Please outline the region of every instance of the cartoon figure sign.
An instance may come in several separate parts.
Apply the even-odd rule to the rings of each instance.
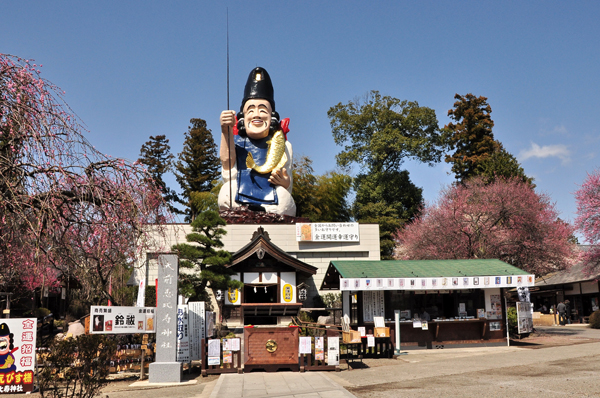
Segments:
[[[14,319],[4,319],[0,326],[0,393],[22,393],[34,391],[33,390],[37,320],[34,318],[16,318]]]

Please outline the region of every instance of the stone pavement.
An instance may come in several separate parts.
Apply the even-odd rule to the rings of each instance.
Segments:
[[[250,397],[257,398],[261,397],[276,398],[292,397],[297,398],[347,398],[355,396],[330,379],[325,372],[308,372],[304,373],[294,372],[279,372],[275,373],[222,374],[211,392],[209,398],[226,397]]]

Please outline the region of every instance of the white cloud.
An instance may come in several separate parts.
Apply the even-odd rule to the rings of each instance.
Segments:
[[[571,152],[566,145],[558,144],[560,145],[549,145],[541,146],[537,144],[532,142],[531,144],[531,148],[527,150],[521,151],[518,156],[520,161],[524,161],[531,158],[540,158],[557,157],[561,160],[563,164],[567,163],[571,160],[570,158]]]

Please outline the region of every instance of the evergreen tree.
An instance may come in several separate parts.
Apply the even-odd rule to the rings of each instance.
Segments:
[[[476,175],[481,176],[486,183],[491,183],[495,181],[499,178],[504,179],[508,179],[515,178],[530,185],[533,188],[535,188],[534,179],[526,175],[523,169],[515,157],[504,149],[500,143],[499,150],[494,152],[488,157],[477,165],[475,171]]]
[[[172,203],[177,202],[181,202],[175,191],[169,188],[164,181],[163,175],[172,170],[174,155],[170,153],[169,141],[164,134],[156,136],[150,136],[150,140],[142,145],[138,161],[146,166],[154,182],[160,190],[164,199],[168,206],[170,211],[174,213],[183,214],[180,210],[174,207]]]
[[[193,271],[180,273],[179,292],[189,299],[209,302],[206,290],[208,285],[214,290],[241,289],[244,283],[230,279],[234,272],[225,267],[231,260],[231,253],[221,249],[223,245],[221,239],[227,233],[222,227],[226,224],[216,211],[208,210],[198,214],[191,224],[193,232],[186,236],[187,243],[179,244],[172,246],[172,250],[178,253],[180,260],[180,268]]]
[[[293,173],[294,188],[292,193],[296,206],[296,216],[308,218],[313,222],[346,222],[350,220],[351,216],[351,210],[348,204],[347,199],[352,183],[352,178],[345,174],[334,172],[329,172],[322,175],[315,176],[312,166],[312,160],[306,156],[302,156],[299,161],[294,162]]]
[[[187,207],[186,214],[187,212],[186,221],[192,221],[197,214],[190,204],[193,192],[209,192],[213,187],[213,182],[219,178],[220,161],[217,152],[217,148],[211,132],[206,126],[206,121],[199,119],[190,119],[191,125],[185,135],[184,147],[176,164],[176,178],[182,189],[183,202]]]
[[[381,242],[381,253],[384,258],[391,256],[395,242],[390,238],[404,223],[414,217],[422,202],[421,189],[411,184],[407,170],[401,170],[401,166],[408,157],[431,165],[440,161],[446,145],[438,126],[438,122],[434,110],[426,107],[422,107],[416,102],[402,101],[392,97],[380,95],[378,91],[370,91],[363,101],[355,100],[345,104],[340,103],[330,109],[328,113],[335,142],[345,148],[336,156],[339,167],[347,167],[357,163],[361,168],[361,172],[354,182],[354,187],[357,193],[353,208],[356,221],[376,223],[380,224]]]
[[[355,182],[356,196],[353,208],[353,212],[356,220],[361,223],[377,223],[380,227],[380,248],[382,258],[388,259],[392,257],[395,245],[394,234],[417,216],[423,204],[422,189],[414,185],[410,179],[408,171],[404,170],[399,172],[391,171],[357,176]]]
[[[477,174],[477,166],[495,152],[500,150],[500,143],[494,140],[492,130],[494,123],[490,116],[492,111],[486,97],[476,97],[470,93],[464,96],[457,94],[453,97],[457,100],[454,104],[454,108],[448,111],[448,115],[458,124],[450,123],[445,126],[451,148],[456,151],[451,155],[446,155],[445,161],[452,164],[452,172],[455,173],[456,179],[462,182]]]

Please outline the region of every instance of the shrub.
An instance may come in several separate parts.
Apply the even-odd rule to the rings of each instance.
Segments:
[[[600,329],[600,311],[594,311],[589,318],[589,327],[592,328],[596,329]]]
[[[82,335],[77,338],[71,338],[63,340],[54,340],[49,348],[49,353],[45,360],[45,365],[39,376],[40,390],[42,397],[60,398],[64,397],[75,398],[73,397],[90,398],[95,397],[108,382],[106,378],[109,373],[109,361],[116,351],[116,343],[103,335]]]
[[[507,311],[508,326],[510,335],[517,335],[518,333],[518,325],[517,312],[516,307],[509,307]]]

